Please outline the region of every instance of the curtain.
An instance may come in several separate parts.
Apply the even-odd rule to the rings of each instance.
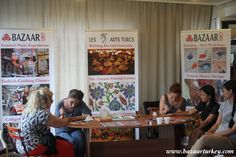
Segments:
[[[51,66],[54,70],[55,89],[54,90],[55,102],[57,102],[61,99],[66,97],[70,89],[77,88],[86,91],[87,75],[86,68],[87,66],[85,50],[85,1],[83,0],[15,0],[1,0],[0,13],[0,28],[49,28],[53,30],[54,38],[54,65]]]
[[[87,55],[85,49],[85,30],[122,30],[133,29],[138,30],[139,36],[139,84],[140,96],[139,101],[141,105],[143,101],[159,100],[162,94],[166,92],[171,84],[176,81],[180,82],[181,77],[180,60],[180,31],[194,29],[208,29],[210,24],[211,16],[211,6],[174,4],[147,2],[137,2],[125,0],[1,0],[0,11],[0,28],[52,28],[54,32],[55,55],[53,68],[55,72],[55,103],[67,96],[69,90],[73,88],[82,89],[85,93],[85,100],[87,100]]]
[[[139,74],[140,99],[139,97],[140,107],[143,101],[150,101],[159,100],[162,94],[168,91],[170,85],[175,82],[181,82],[181,68],[180,35],[181,30],[202,29],[208,29],[211,21],[211,6],[195,5],[172,4],[166,3],[144,2],[138,2],[123,0],[87,0],[86,8],[86,28],[90,30],[109,30],[136,29],[139,33],[139,68],[140,76]]]

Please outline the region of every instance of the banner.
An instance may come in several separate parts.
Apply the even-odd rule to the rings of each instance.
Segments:
[[[230,80],[230,56],[231,48],[230,44],[231,36],[231,32],[228,28],[227,30],[207,30],[185,31],[181,31],[181,56],[182,76],[183,94],[185,98],[190,98],[193,104],[197,105],[196,104],[199,98],[199,90],[203,85],[209,84],[215,87],[218,100],[220,100],[221,95],[221,91],[224,80]]]
[[[106,110],[110,113],[117,112],[133,112],[138,109],[138,70],[138,40],[137,31],[91,31],[86,33],[86,44],[88,56],[88,74],[89,96],[89,106],[94,113],[99,112],[102,110]]]
[[[0,110],[1,114],[1,123],[18,123],[20,119],[21,115],[23,111],[29,95],[31,91],[44,86],[52,88],[52,84],[53,78],[51,66],[53,61],[52,57],[53,53],[52,32],[53,31],[41,29],[43,30],[37,29],[30,30],[22,29],[1,29],[0,32],[1,66],[1,98],[2,98]]]

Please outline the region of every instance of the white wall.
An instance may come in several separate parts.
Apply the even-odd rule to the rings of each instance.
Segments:
[[[215,17],[212,19],[212,23],[211,28],[213,28],[213,29],[218,27],[219,29],[221,26],[221,21],[236,20],[236,1],[234,1],[221,5],[217,5],[213,7],[213,12],[212,17]],[[215,22],[216,19],[216,24]]]

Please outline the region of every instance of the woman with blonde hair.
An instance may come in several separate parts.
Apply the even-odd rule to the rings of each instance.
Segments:
[[[40,155],[44,154],[47,150],[46,146],[41,144],[40,142],[43,136],[49,132],[49,127],[63,127],[67,125],[70,121],[70,118],[65,118],[61,119],[55,116],[50,113],[50,107],[53,101],[52,98],[53,94],[48,88],[44,87],[34,91],[32,91],[30,95],[27,103],[21,118],[21,121],[19,125],[21,131],[20,135],[24,138],[21,141],[19,140],[16,141],[16,146],[19,153],[24,154],[26,153],[25,150],[27,151],[29,155]],[[49,155],[52,156],[65,156],[72,157],[74,156],[73,145],[66,141],[61,139],[56,139],[56,151],[54,155]],[[24,148],[23,143],[26,147]]]

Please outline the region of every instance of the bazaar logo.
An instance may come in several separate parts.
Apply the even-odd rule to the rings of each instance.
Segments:
[[[192,42],[193,40],[193,39],[191,35],[188,35],[186,39],[187,42]]]
[[[190,35],[187,35],[186,40],[188,42],[194,42],[192,41],[197,42],[203,42],[218,41],[222,41],[223,39],[223,33],[219,32],[221,33],[207,33],[209,34],[205,33],[202,33]]]
[[[12,33],[10,37],[10,35],[6,33],[6,34],[3,35],[2,40],[5,41],[45,41],[45,33],[37,34],[39,33],[26,34],[28,33]]]
[[[12,38],[8,35],[10,34],[4,34],[2,38],[3,41],[10,41],[11,39]]]

